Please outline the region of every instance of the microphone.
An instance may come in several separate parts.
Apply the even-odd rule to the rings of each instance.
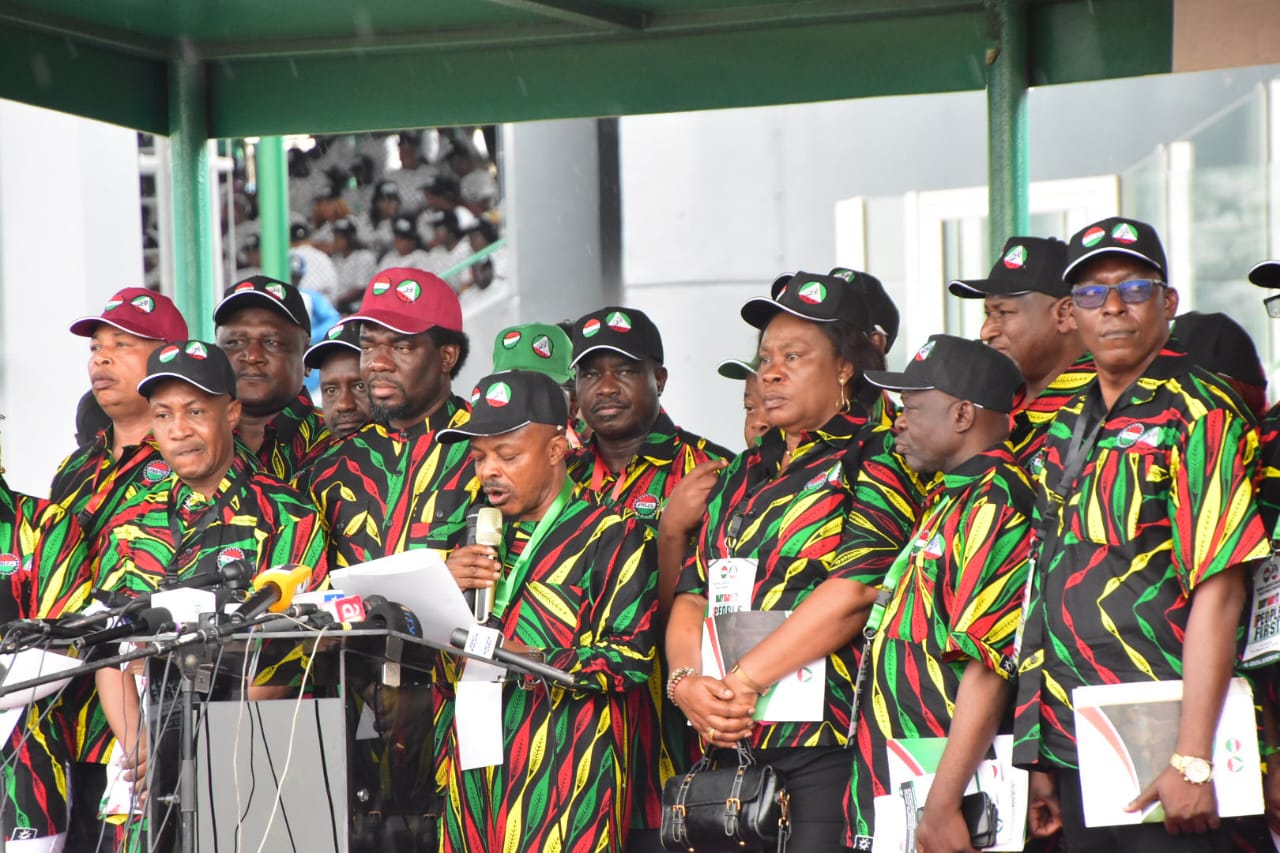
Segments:
[[[502,515],[500,510],[494,507],[483,507],[467,516],[467,544],[479,544],[497,548],[502,542]],[[491,614],[494,598],[495,587],[492,585],[474,589],[473,615],[478,624],[483,624],[487,622]]]
[[[313,569],[299,564],[285,564],[262,571],[253,581],[255,589],[245,600],[231,617],[233,625],[250,621],[267,612],[280,613],[289,607],[295,594],[306,591],[311,581]]]
[[[525,672],[547,681],[556,683],[569,687],[577,687],[576,682],[572,676],[555,668],[502,648],[503,637],[499,635],[493,653],[494,660],[520,672]],[[452,630],[450,637],[451,646],[465,650],[470,632],[464,627]]]
[[[245,560],[233,560],[210,571],[205,571],[173,583],[162,583],[161,589],[166,590],[182,588],[206,588],[226,585],[231,588],[240,588],[244,579],[251,573],[251,567]],[[70,629],[86,628],[119,616],[135,613],[150,606],[152,593],[147,593],[128,598],[123,602],[91,614],[82,615],[60,623],[60,627]]]
[[[147,608],[138,613],[132,620],[113,627],[90,633],[73,641],[73,645],[78,649],[127,637],[161,633],[175,628],[170,611],[164,608]]]

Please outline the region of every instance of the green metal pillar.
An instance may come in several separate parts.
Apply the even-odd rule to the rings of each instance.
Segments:
[[[286,282],[290,280],[288,252],[289,247],[288,234],[289,223],[288,180],[284,141],[282,137],[262,137],[256,145],[256,174],[261,246],[261,263],[264,274]]]
[[[176,303],[187,320],[191,335],[208,340],[213,335],[212,313],[218,291],[215,280],[213,247],[214,227],[211,202],[206,91],[203,65],[197,61],[176,58],[170,63],[169,132],[172,206],[173,214],[173,256]]]
[[[1029,182],[1029,161],[1027,127],[1027,17],[1026,0],[987,0],[994,30],[995,43],[987,55],[988,166],[990,245],[991,259],[997,259],[1008,236],[1028,233],[1030,228],[1028,192]]]

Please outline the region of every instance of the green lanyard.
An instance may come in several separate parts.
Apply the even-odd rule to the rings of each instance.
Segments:
[[[509,572],[500,577],[495,586],[495,598],[492,609],[492,614],[500,618],[504,615],[514,591],[522,585],[534,553],[572,497],[574,486],[572,479],[566,477],[557,498],[538,522],[528,542]],[[507,556],[503,554],[502,557],[504,564]]]

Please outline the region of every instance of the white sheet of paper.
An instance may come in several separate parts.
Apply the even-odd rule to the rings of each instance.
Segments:
[[[26,713],[26,706],[7,710],[0,712],[0,742],[6,742],[18,723],[22,721]]]
[[[468,658],[456,689],[455,722],[459,753],[459,764],[462,770],[503,764],[502,699],[503,679],[506,675],[505,668]]]
[[[448,649],[452,631],[458,628],[469,628],[475,625],[474,616],[443,559],[434,550],[416,549],[330,572],[332,586],[348,595],[368,596],[377,594],[408,607],[419,618],[424,638]]]
[[[81,666],[81,661],[64,655],[33,648],[23,650],[15,654],[0,656],[0,666],[3,670],[0,686],[18,683],[41,676],[74,670]],[[23,707],[32,702],[50,695],[69,682],[70,677],[35,687],[0,696],[0,711]]]

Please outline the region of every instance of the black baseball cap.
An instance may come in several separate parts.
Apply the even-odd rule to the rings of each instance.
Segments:
[[[290,242],[298,242],[306,239],[310,233],[310,228],[304,221],[298,220],[291,223],[289,227],[289,234]]]
[[[598,350],[610,350],[637,361],[650,359],[660,365],[664,362],[664,354],[661,336],[656,326],[646,314],[638,309],[616,306],[608,306],[582,316],[574,323],[572,339],[574,358],[571,366],[575,366],[591,353]]]
[[[138,384],[137,391],[141,396],[149,398],[159,384],[168,379],[178,379],[189,383],[212,395],[226,395],[236,399],[236,378],[227,355],[214,344],[195,340],[175,342],[153,351],[148,357],[146,377]]]
[[[442,430],[436,434],[437,441],[447,444],[482,436],[492,436],[511,432],[533,423],[539,423],[564,428],[568,421],[568,405],[565,390],[546,374],[523,370],[511,370],[484,377],[475,387],[471,396],[472,411],[469,421],[459,426]]]
[[[329,329],[324,339],[310,347],[304,354],[304,365],[311,369],[320,369],[330,356],[343,352],[360,355],[359,336],[359,322],[339,322]]]
[[[784,311],[798,317],[816,322],[826,323],[841,320],[851,323],[856,328],[869,334],[874,330],[866,300],[859,289],[840,277],[800,271],[778,279],[771,285],[771,297],[754,297],[743,304],[740,313],[745,321],[756,328],[764,329],[779,312]]]
[[[1063,274],[1064,280],[1070,283],[1074,272],[1082,265],[1093,258],[1108,254],[1119,254],[1135,258],[1156,269],[1162,278],[1167,279],[1167,260],[1159,237],[1152,225],[1133,219],[1118,217],[1111,217],[1092,224],[1075,233],[1068,244],[1067,261]]]
[[[889,351],[896,340],[900,325],[900,313],[879,279],[868,273],[842,267],[835,267],[830,271],[829,275],[844,279],[861,290],[869,312],[871,322],[877,331],[883,334],[886,340],[885,351]]]
[[[1062,279],[1067,259],[1067,244],[1058,239],[1021,236],[1013,236],[1006,241],[1000,259],[994,263],[987,278],[971,280],[953,280],[949,282],[949,290],[953,295],[963,298],[984,298],[990,296],[1017,296],[1032,292],[1040,292],[1056,298],[1069,296],[1071,287]]]
[[[403,215],[397,215],[394,219],[392,225],[392,229],[394,237],[412,239],[417,241],[419,236],[414,221],[411,217]]]
[[[1248,274],[1248,280],[1259,287],[1268,288],[1280,288],[1280,260],[1265,260],[1255,265]]]
[[[866,379],[873,384],[892,391],[920,391],[937,389],[957,398],[970,401],[983,408],[1005,413],[1011,412],[1018,394],[1023,385],[1023,376],[1010,358],[980,342],[943,334],[935,334],[918,350],[902,372],[866,371]]]
[[[737,380],[745,380],[758,374],[758,359],[754,359],[750,362],[738,359],[727,359],[719,364],[717,368],[718,374],[725,378]]]
[[[345,235],[349,237],[357,234],[358,229],[354,220],[349,217],[342,217],[334,222],[332,228],[335,233]]]
[[[1171,327],[1170,347],[1184,352],[1197,364],[1214,373],[1262,388],[1266,387],[1267,379],[1253,340],[1246,330],[1232,318],[1222,313],[1203,313],[1192,311],[1176,316]]]
[[[460,185],[458,180],[449,175],[438,174],[418,187],[421,192],[440,196],[456,203],[460,196]]]
[[[311,335],[311,323],[306,304],[300,291],[294,285],[262,275],[255,275],[236,283],[225,290],[222,299],[214,310],[214,325],[224,325],[235,312],[248,307],[269,307]]]

